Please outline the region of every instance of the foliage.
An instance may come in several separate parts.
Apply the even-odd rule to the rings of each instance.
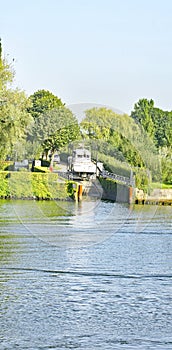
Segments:
[[[12,155],[14,151],[17,144],[25,139],[27,130],[32,121],[31,115],[27,111],[28,106],[29,108],[29,103],[25,93],[16,89],[11,89],[7,86],[13,82],[14,74],[12,68],[7,62],[0,57],[0,119],[0,149],[1,159],[5,159],[7,155]],[[2,47],[0,51],[2,51]]]
[[[8,197],[10,193],[9,189],[8,182],[7,172],[0,171],[0,198],[4,198]]]
[[[20,155],[20,157],[27,159],[33,160],[34,159],[39,159],[42,152],[42,148],[39,142],[35,140],[35,141],[32,142],[29,140],[24,141],[23,143],[16,144],[15,148],[17,155]]]
[[[156,182],[152,182],[151,185],[151,189],[172,189],[172,183],[170,184],[160,183]]]
[[[93,109],[86,111],[86,118],[82,121],[81,126],[85,137],[88,137],[92,139],[98,140],[99,147],[102,149],[104,154],[116,157],[119,160],[124,161],[135,167],[141,167],[146,166],[151,167],[152,162],[152,158],[156,158],[157,151],[153,142],[140,126],[136,124],[134,120],[126,114],[122,115],[118,115],[111,110],[104,108],[93,108]]]
[[[161,177],[158,169],[158,172],[154,166],[153,180],[160,181],[160,180],[166,183],[172,183],[171,169],[172,149],[171,151],[172,141],[172,112],[164,111],[158,108],[154,107],[154,100],[141,99],[134,105],[134,109],[131,113],[131,117],[137,122],[141,124],[141,125],[153,139],[155,145],[159,152],[162,168],[161,166],[162,172]],[[152,163],[155,167],[155,163],[152,159]]]
[[[47,155],[51,152],[53,162],[53,154],[57,151],[66,149],[69,143],[81,138],[81,134],[86,139],[94,144],[94,148],[95,160],[98,154],[99,160],[104,162],[106,168],[119,174],[128,174],[131,167],[151,170],[153,181],[163,181],[168,184],[172,183],[171,167],[172,153],[172,112],[164,111],[154,106],[154,101],[144,98],[135,103],[131,116],[125,114],[121,115],[115,113],[111,110],[106,108],[94,108],[86,111],[86,118],[81,122],[80,129],[77,120],[69,109],[67,109],[61,99],[46,90],[39,90],[27,98],[24,92],[10,87],[15,75],[13,65],[6,60],[2,55],[2,46],[0,41],[0,148],[1,160],[5,160],[8,156],[16,160],[39,158],[41,153]],[[137,181],[142,186],[147,181],[142,172],[139,172]]]
[[[164,111],[158,108],[154,107],[154,102],[151,98],[151,100],[144,99],[140,99],[134,106],[134,110],[131,112],[131,116],[135,121],[141,125],[148,134],[150,136],[153,138],[155,143],[157,147],[171,146],[172,144],[172,112]]]
[[[49,168],[40,166],[35,166],[34,168],[34,172],[37,172],[46,173],[50,172]]]
[[[154,133],[154,124],[152,120],[152,113],[154,106],[154,101],[151,99],[150,101],[146,99],[140,99],[134,106],[134,110],[135,111],[131,112],[131,116],[136,122],[137,123],[141,124],[146,132],[147,132],[149,136],[153,137]]]
[[[172,184],[172,163],[171,159],[162,159],[162,170],[163,168],[162,177],[162,182],[166,184]]]
[[[77,120],[69,109],[66,108],[59,98],[54,95],[48,91],[43,90],[39,90],[32,95],[29,99],[33,105],[29,110],[32,115],[34,119],[34,123],[31,131],[27,138],[33,142],[39,142],[42,148],[42,151],[47,154],[51,151],[52,154],[62,148],[68,143],[73,140],[77,138],[80,132]]]
[[[57,174],[48,173],[14,172],[0,172],[0,198],[25,198],[48,199],[58,199],[65,200],[68,198],[73,196],[74,191],[71,187],[70,182],[59,182]]]
[[[139,169],[139,170],[137,169],[135,176],[135,184],[136,188],[142,189],[146,191],[147,191],[148,188],[150,183],[149,184],[150,178],[149,180],[149,175],[145,169]]]
[[[126,177],[130,177],[130,174],[131,170],[127,163],[122,162],[118,160],[113,157],[106,155],[102,153],[99,153],[98,156],[98,160],[104,164],[105,171],[106,170],[110,172],[113,172],[118,175],[121,175]]]
[[[110,191],[114,193],[116,193],[117,189],[117,181],[112,179],[107,179],[109,178],[105,179],[100,177],[100,179],[99,180],[102,186],[105,191]]]
[[[26,110],[28,105],[28,101],[24,93],[17,90],[8,90],[4,91],[6,98],[6,102],[1,106],[0,113],[0,146],[1,158],[5,158],[7,154],[10,155],[15,151],[15,147],[20,141],[21,143],[26,136],[27,129],[32,121],[32,117],[28,114]]]
[[[79,137],[80,133],[80,131],[77,119],[74,116],[70,110],[64,107],[60,107],[60,108],[50,111],[46,116],[47,121],[49,124],[49,128],[47,137],[45,137],[43,144],[44,149],[51,152],[53,154],[57,151],[58,151],[71,142]]]
[[[14,72],[11,64],[8,63],[5,58],[2,57],[2,49],[1,38],[0,41],[0,90],[2,94],[2,91],[7,89],[7,85],[10,83],[12,83],[14,76]],[[5,98],[6,97],[2,95],[1,97],[0,95],[0,102],[1,104],[6,101]]]
[[[11,169],[13,165],[13,162],[9,161],[2,161],[1,159],[0,164],[0,171],[6,171]]]
[[[30,103],[31,101],[31,107],[27,109],[30,112],[34,119],[35,121],[39,115],[41,115],[45,113],[50,110],[60,107],[64,106],[64,105],[61,100],[61,99],[56,96],[49,91],[47,90],[39,90],[29,97]]]
[[[75,199],[76,194],[78,191],[78,183],[77,183],[74,181],[68,181],[67,184],[67,190],[68,194],[71,199]]]

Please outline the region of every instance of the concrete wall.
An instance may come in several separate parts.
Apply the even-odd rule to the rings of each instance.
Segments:
[[[117,183],[113,180],[100,178],[100,182],[102,186],[103,190],[103,192],[102,199],[107,200],[111,200],[120,203],[131,203],[132,200],[131,197],[132,196],[130,188],[128,186],[118,183]]]

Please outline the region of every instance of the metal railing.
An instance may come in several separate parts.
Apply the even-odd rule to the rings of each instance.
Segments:
[[[105,179],[107,178],[115,180],[120,182],[128,186],[130,186],[134,187],[135,185],[133,177],[127,177],[115,174],[116,173],[112,173],[104,170],[101,173],[100,171],[100,176],[104,178]]]
[[[115,180],[120,182],[125,185],[135,187],[134,177],[133,179],[132,175],[130,178],[128,177],[123,176],[113,173],[103,170],[104,171],[99,172],[99,176],[100,176],[105,179],[107,178]],[[73,180],[74,178],[74,174],[73,176],[72,172],[64,171],[57,171],[58,175],[64,178],[69,180]]]

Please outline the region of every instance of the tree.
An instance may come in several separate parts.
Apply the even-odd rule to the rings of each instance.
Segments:
[[[39,90],[29,97],[29,101],[31,101],[33,107],[29,108],[29,112],[33,116],[34,122],[32,129],[27,138],[33,142],[38,142],[41,146],[43,152],[47,155],[50,151],[53,155],[55,151],[59,150],[68,143],[76,139],[80,133],[78,122],[70,110],[65,107],[60,98],[54,95],[50,92],[45,90]]]
[[[61,100],[61,99],[56,96],[49,91],[45,90],[39,90],[29,97],[29,101],[30,100],[32,106],[28,109],[34,119],[34,120],[41,115],[42,115],[48,111],[59,107],[64,105]]]
[[[5,158],[8,154],[12,156],[15,152],[15,145],[22,141],[26,138],[26,134],[29,126],[31,124],[32,120],[31,116],[27,113],[28,101],[26,96],[24,92],[21,92],[16,89],[14,90],[6,90],[6,102],[1,106],[0,115],[0,145],[1,157]]]
[[[152,115],[152,119],[154,123],[155,131],[154,136],[155,142],[158,148],[161,147],[166,147],[164,146],[170,147],[172,144],[172,112],[164,111],[158,108],[154,108]]]
[[[1,38],[0,41],[0,104],[2,104],[5,100],[3,95],[4,89],[8,88],[7,87],[7,84],[12,83],[14,76],[14,71],[12,65],[7,62],[5,58],[3,58],[2,53],[2,47]]]
[[[114,156],[119,160],[123,160],[129,163],[134,166],[143,166],[144,163],[137,149],[130,139],[128,139],[128,132],[131,127],[130,127],[129,123],[132,124],[132,119],[125,115],[124,116],[118,115],[111,110],[104,108],[96,109],[98,108],[93,108],[93,109],[86,111],[86,117],[81,123],[82,128],[85,130],[86,134],[89,138],[93,138],[99,140],[99,149],[103,150],[106,155]],[[100,141],[104,146],[100,145]],[[106,142],[106,148],[105,146]]]
[[[166,146],[170,147],[172,143],[172,112],[164,111],[158,108],[154,107],[154,100],[140,99],[134,106],[134,111],[131,112],[131,116],[136,122],[141,124],[144,129],[148,134],[148,135],[152,137],[157,148]]]
[[[153,111],[154,107],[154,102],[151,98],[151,100],[144,99],[140,99],[134,106],[134,111],[131,112],[131,116],[136,122],[141,124],[146,132],[147,132],[149,136],[153,137],[154,135],[154,124],[152,118]]]
[[[70,110],[64,107],[59,107],[57,110],[57,108],[52,111],[49,112],[49,118],[46,119],[48,119],[50,128],[48,137],[44,139],[43,145],[44,149],[51,152],[52,156],[56,151],[58,151],[61,149],[66,145],[75,140],[80,136],[80,130],[77,119],[74,116]]]
[[[43,152],[47,155],[50,150],[52,155],[57,151],[64,147],[68,143],[77,139],[80,134],[80,131],[77,119],[74,116],[71,111],[63,105],[55,109],[48,110],[44,113],[38,115],[34,118],[34,122],[32,130],[32,134],[30,136],[33,142],[38,142],[42,147]]]
[[[0,104],[0,149],[1,159],[4,159],[8,155],[12,156],[15,151],[15,145],[24,140],[26,136],[27,129],[32,121],[31,115],[26,111],[29,106],[29,102],[24,92],[20,91],[17,89],[11,89],[7,86],[13,82],[14,73],[11,65],[8,64],[2,57],[2,51],[1,40],[0,42]]]

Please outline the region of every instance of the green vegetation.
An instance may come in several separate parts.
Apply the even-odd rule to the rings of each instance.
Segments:
[[[9,85],[10,86],[13,80],[14,76],[12,65],[7,63],[5,59],[2,58],[2,51],[1,40],[0,43],[0,149],[1,159],[6,159],[7,155],[15,156],[15,151],[17,148],[19,143],[22,143],[26,135],[29,126],[32,122],[32,116],[27,111],[30,103],[24,92],[20,91],[17,89],[10,89]]]
[[[28,110],[33,118],[34,122],[28,134],[27,138],[30,145],[36,146],[38,150],[43,151],[41,152],[47,156],[50,152],[53,158],[54,153],[62,149],[65,145],[79,137],[80,133],[79,125],[77,120],[69,109],[67,109],[59,98],[48,91],[43,90],[39,90],[29,97],[30,102],[31,100],[32,106]]]
[[[161,189],[172,189],[172,184],[158,183],[157,182],[155,183],[152,182],[151,185],[151,189],[158,189],[156,188]]]
[[[143,189],[149,188],[151,182],[164,183],[167,187],[172,185],[172,112],[164,111],[154,106],[154,100],[141,99],[135,104],[130,116],[126,114],[118,114],[107,108],[94,108],[86,111],[86,116],[79,126],[76,118],[60,99],[47,90],[38,90],[28,98],[22,90],[12,88],[12,83],[15,75],[13,65],[5,60],[2,55],[2,46],[0,40],[0,152],[1,156],[0,171],[8,171],[1,174],[1,197],[16,196],[16,192],[21,197],[28,197],[28,193],[32,197],[45,198],[52,198],[52,191],[51,179],[54,175],[49,172],[49,161],[53,162],[54,152],[61,152],[65,160],[68,152],[67,147],[75,141],[80,142],[82,138],[90,145],[94,159],[103,162],[106,169],[120,175],[129,177],[132,172],[135,176],[136,186]],[[44,166],[35,168],[38,173],[24,175],[22,171],[15,175],[9,173],[15,160],[21,160],[26,159],[46,159]],[[12,159],[12,162],[7,162],[7,159]],[[67,191],[71,191],[70,185]],[[62,191],[59,186],[58,192]],[[21,185],[19,185],[21,177]]]
[[[14,77],[14,73],[12,65],[7,63],[5,59],[2,58],[2,46],[0,40],[0,149],[1,159],[5,160],[7,156],[15,160],[21,160],[25,158],[39,158],[41,153],[42,155],[50,153],[53,157],[54,152],[60,150],[66,145],[80,136],[80,131],[77,119],[75,117],[70,110],[65,107],[61,100],[50,92],[45,90],[40,90],[36,92],[28,98],[26,96],[24,92],[11,88]]]
[[[98,154],[98,159],[103,162],[106,169],[108,170],[124,176],[130,177],[131,171],[136,175],[136,185],[143,187],[147,185],[147,174],[152,173],[154,180],[161,180],[161,170],[159,160],[159,155],[155,145],[140,125],[137,125],[133,119],[127,115],[119,115],[108,109],[104,108],[93,108],[93,109],[86,111],[86,117],[81,124],[84,137],[89,139],[91,143],[95,143],[94,148]],[[146,174],[146,176],[142,176]]]
[[[131,113],[131,117],[137,122],[135,123],[140,123],[144,129],[153,140],[157,147],[158,148],[166,147],[171,147],[172,145],[172,112],[164,111],[158,108],[154,107],[154,102],[151,98],[151,100],[144,99],[140,99],[134,106],[134,110]]]
[[[159,109],[154,107],[154,101],[143,99],[138,102],[130,116],[125,114],[119,115],[108,109],[104,108],[96,108],[86,111],[86,116],[81,124],[83,137],[89,139],[91,143],[97,143],[93,148],[98,152],[98,159],[104,163],[106,169],[125,176],[130,173],[131,169],[135,175],[136,186],[143,189],[146,189],[151,180],[172,184],[172,174],[171,170],[172,166],[172,151],[171,147],[172,143],[172,112],[164,112]]]
[[[18,172],[6,172],[0,171],[0,198],[14,198],[49,199],[56,199],[65,200],[69,198],[73,198],[75,190],[73,186],[73,182],[68,181],[64,182],[59,182],[58,175],[54,173],[44,173]]]

